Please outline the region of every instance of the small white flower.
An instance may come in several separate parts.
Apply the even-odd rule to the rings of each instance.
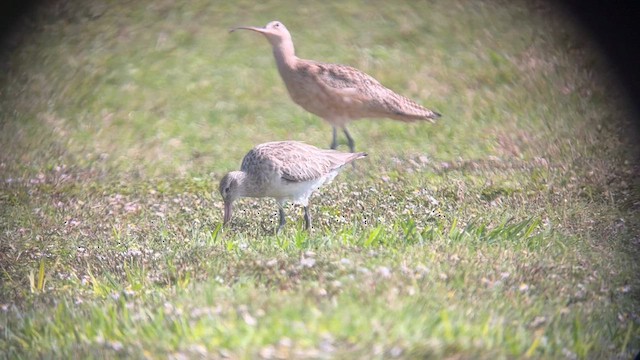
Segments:
[[[377,269],[377,273],[383,278],[388,278],[391,276],[391,272],[389,268],[382,266]]]
[[[310,268],[314,266],[316,262],[316,260],[312,258],[303,258],[300,260],[300,264],[303,268],[304,267]]]
[[[276,266],[278,262],[277,259],[272,259],[268,261],[267,260],[266,267],[272,268],[270,267],[274,267]]]
[[[246,324],[250,326],[254,326],[257,324],[257,320],[247,312],[243,312],[242,315],[242,317]]]
[[[110,344],[111,348],[116,351],[119,351],[123,349],[123,346],[121,342],[117,341],[111,341]]]

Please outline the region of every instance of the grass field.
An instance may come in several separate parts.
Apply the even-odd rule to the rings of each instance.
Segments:
[[[597,49],[561,12],[541,2],[467,1],[346,2],[222,1],[89,1],[47,2],[23,20],[20,31],[5,39],[0,85],[0,358],[430,358],[632,358],[640,349],[640,186],[631,115],[624,94]],[[230,226],[221,230],[222,202],[216,185],[225,172],[237,169],[244,154],[257,143],[293,138],[326,148],[330,142],[331,126],[293,104],[276,70],[268,41],[253,32],[227,33],[235,25],[263,25],[276,18],[288,26],[300,57],[352,65],[371,74],[387,86],[445,115],[436,125],[364,119],[349,125],[358,149],[370,153],[355,169],[349,168],[311,199],[314,229],[304,233],[300,208],[288,207],[288,226],[276,237],[277,207],[273,200],[241,199]]]

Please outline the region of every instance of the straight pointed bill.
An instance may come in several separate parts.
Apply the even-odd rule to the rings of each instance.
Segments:
[[[232,202],[226,202],[225,200],[224,205],[224,210],[223,225],[227,226],[226,225],[228,224],[232,217]]]

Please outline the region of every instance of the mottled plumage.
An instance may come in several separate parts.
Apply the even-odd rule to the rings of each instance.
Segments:
[[[271,43],[279,72],[293,101],[308,111],[321,117],[333,126],[333,140],[330,148],[335,149],[337,145],[336,136],[337,128],[341,128],[348,139],[350,150],[354,152],[354,142],[346,128],[348,121],[363,118],[388,118],[409,122],[419,120],[426,120],[432,122],[441,115],[418,104],[412,100],[398,94],[384,86],[371,76],[352,67],[343,65],[323,63],[296,57],[291,35],[283,24],[277,21],[271,21],[265,28],[249,27],[239,27],[232,30],[243,29],[255,31],[263,34]]]
[[[279,206],[280,221],[278,231],[285,225],[283,205],[288,200],[304,206],[305,216],[305,226],[307,230],[311,225],[311,218],[308,211],[308,199],[312,193],[324,184],[330,182],[336,176],[343,166],[355,160],[366,156],[366,153],[345,153],[333,150],[324,150],[304,143],[293,141],[282,141],[259,144],[246,154],[242,162],[240,171],[234,171],[226,174],[220,182],[219,189],[224,201],[224,224],[231,220],[232,204],[238,197],[271,197],[275,198]]]

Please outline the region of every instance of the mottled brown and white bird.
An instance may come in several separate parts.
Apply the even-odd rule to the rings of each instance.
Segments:
[[[352,120],[363,118],[388,118],[408,122],[423,120],[433,122],[442,115],[418,104],[414,101],[387,88],[371,76],[353,67],[337,64],[322,63],[298,58],[295,54],[292,38],[286,27],[280,21],[272,21],[263,28],[246,26],[236,27],[231,32],[240,29],[250,30],[263,34],[271,44],[279,72],[293,101],[308,111],[322,118],[333,126],[332,150],[337,147],[337,128],[341,128],[347,139],[351,152],[355,152],[355,143],[345,126]]]
[[[258,145],[248,152],[243,159],[240,171],[232,171],[225,175],[220,182],[219,189],[224,202],[224,222],[225,226],[231,219],[233,202],[240,197],[272,197],[277,201],[279,208],[279,232],[286,222],[283,206],[289,200],[304,207],[305,229],[309,229],[311,225],[311,217],[309,213],[309,198],[313,192],[333,179],[345,165],[357,159],[365,157],[366,153],[346,153],[334,150],[320,149],[314,146],[295,141],[266,142]]]

